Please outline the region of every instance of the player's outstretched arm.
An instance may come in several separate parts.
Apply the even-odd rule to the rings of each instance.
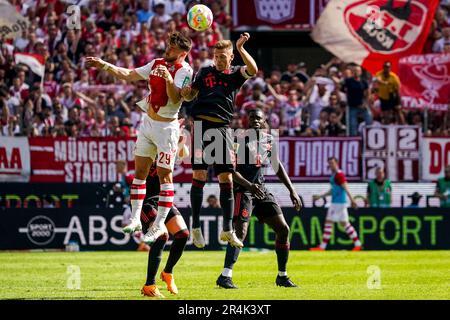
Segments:
[[[247,52],[243,46],[248,41],[250,37],[249,33],[244,32],[246,33],[241,34],[239,39],[238,39],[236,43],[236,47],[244,62],[247,68],[247,72],[249,76],[254,76],[258,72],[258,68],[256,63],[252,56]]]
[[[140,76],[134,69],[129,69],[118,67],[107,62],[97,57],[86,57],[86,65],[89,67],[94,67],[100,70],[104,70],[116,78],[130,82],[135,81],[146,80]]]
[[[238,172],[235,171],[233,174],[233,181],[239,184],[252,193],[255,197],[259,199],[263,199],[265,196],[264,192],[259,185],[251,183],[246,179]]]
[[[300,198],[295,190],[293,185],[280,159],[277,156],[276,161],[276,165],[272,161],[272,167],[276,173],[277,176],[280,180],[286,187],[289,191],[291,200],[294,206],[297,211],[300,211],[302,207],[302,202]]]

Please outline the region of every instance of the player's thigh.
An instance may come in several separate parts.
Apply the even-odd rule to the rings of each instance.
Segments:
[[[232,178],[232,172],[227,172],[229,171],[223,172],[219,172],[221,173],[217,174],[217,167],[220,165],[215,165],[215,170],[220,184],[221,183],[232,183],[233,179]]]
[[[150,170],[151,165],[153,161],[152,158],[135,155],[135,177],[138,179],[145,180]]]
[[[139,132],[135,145],[134,153],[135,157],[135,174],[137,178],[144,179],[146,178],[150,168],[151,164],[155,158],[157,149],[156,145],[149,138],[144,132]]]

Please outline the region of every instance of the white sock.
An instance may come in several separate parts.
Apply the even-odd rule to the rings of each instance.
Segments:
[[[222,276],[228,277],[232,277],[232,269],[226,268],[224,268],[222,272]]]
[[[287,275],[287,271],[278,271],[278,275],[282,277],[286,277]]]
[[[358,240],[354,242],[354,246],[361,246],[362,245],[360,241],[361,240]]]

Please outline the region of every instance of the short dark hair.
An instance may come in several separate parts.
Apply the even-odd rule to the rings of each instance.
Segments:
[[[168,41],[167,41],[169,45],[172,45],[177,47],[184,51],[188,52],[191,50],[192,46],[192,40],[188,37],[184,36],[182,33],[178,32],[171,32],[168,37]]]
[[[333,157],[330,157],[326,160],[329,161],[333,160],[337,162],[338,162],[338,159],[336,157],[332,156]]]

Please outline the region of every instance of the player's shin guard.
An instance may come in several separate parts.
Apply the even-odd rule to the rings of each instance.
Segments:
[[[166,219],[169,212],[173,205],[174,197],[174,188],[172,183],[163,183],[165,184],[161,184],[158,205],[158,213],[154,223],[157,225],[164,225],[165,219]]]
[[[276,240],[275,246],[276,256],[277,254],[278,271],[278,275],[281,276],[287,276],[287,265],[289,254],[290,245],[288,241],[286,240]]]
[[[220,204],[222,208],[223,212],[223,230],[228,231],[232,230],[232,221],[234,209],[234,204],[233,187],[232,183],[226,182],[228,183],[220,183]]]
[[[171,247],[168,259],[166,265],[164,269],[164,272],[168,273],[172,273],[173,271],[173,267],[176,265],[180,258],[184,250],[186,244],[189,237],[189,231],[187,230],[181,230],[174,235],[174,239],[172,244]]]
[[[151,246],[148,259],[147,274],[146,286],[150,285],[154,285],[156,281],[156,276],[162,257],[162,253],[168,239],[169,238],[165,235],[156,240]]]
[[[347,222],[345,226],[345,230],[350,239],[352,240],[355,246],[361,246],[361,243],[359,239],[356,231],[352,225],[348,222]]]
[[[204,181],[193,179],[191,188],[190,197],[191,203],[192,223],[192,227],[195,228],[200,228],[200,213],[202,205],[203,199],[203,190],[205,183],[205,181]]]
[[[234,265],[238,259],[241,249],[236,247],[234,247],[229,244],[228,244],[226,249],[226,253],[224,265],[224,269],[222,273],[222,275],[228,277],[232,277],[232,270],[234,266]]]
[[[132,220],[139,219],[141,211],[143,206],[143,202],[145,198],[146,194],[146,181],[135,178],[134,178],[130,189],[130,193],[131,211],[132,209],[131,218]]]

